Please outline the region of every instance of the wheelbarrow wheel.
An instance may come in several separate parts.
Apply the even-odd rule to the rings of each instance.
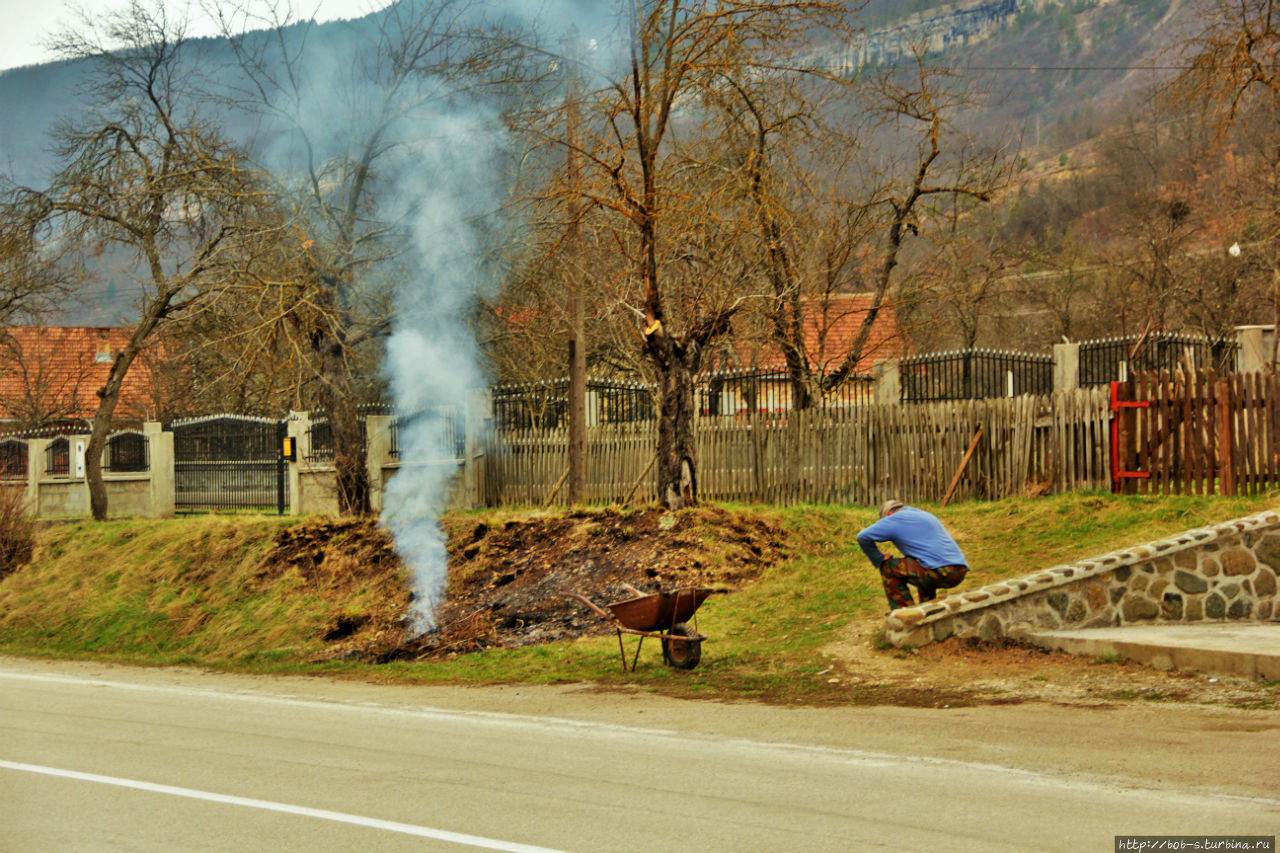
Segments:
[[[681,639],[685,638],[695,638],[699,635],[685,623],[677,623],[671,628],[666,637],[661,640],[664,660],[671,667],[688,670],[696,667],[700,660],[701,654],[701,641],[697,639]]]

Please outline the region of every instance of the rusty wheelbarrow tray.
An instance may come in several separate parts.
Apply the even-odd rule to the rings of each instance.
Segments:
[[[643,638],[652,637],[660,639],[665,662],[670,666],[683,669],[693,669],[701,659],[701,643],[706,637],[697,632],[696,624],[692,627],[686,624],[713,590],[706,588],[691,588],[659,593],[646,594],[628,584],[627,589],[635,593],[634,597],[611,603],[602,608],[579,593],[566,591],[561,594],[580,601],[615,627],[617,633],[623,671],[628,669],[622,637],[624,633],[640,636],[630,668],[634,672]]]

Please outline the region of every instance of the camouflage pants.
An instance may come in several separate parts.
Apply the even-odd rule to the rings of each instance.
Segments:
[[[934,600],[937,589],[954,587],[963,580],[967,572],[967,567],[963,565],[946,566],[934,569],[925,568],[912,558],[887,557],[879,568],[885,593],[892,609],[916,605],[908,586],[913,584],[918,590],[920,602]]]

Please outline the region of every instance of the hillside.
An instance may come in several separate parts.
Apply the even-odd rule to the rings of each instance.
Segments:
[[[1192,24],[1192,4],[1183,0],[1061,0],[985,0],[951,3],[917,0],[913,3],[872,0],[863,11],[869,34],[855,52],[871,65],[900,65],[909,60],[913,45],[926,45],[928,64],[951,68],[978,102],[963,122],[971,130],[991,140],[1015,141],[1029,159],[1056,158],[1060,147],[1101,131],[1113,118],[1113,110],[1144,98],[1151,88],[1167,78],[1173,49],[1186,37]]]
[[[1062,180],[1082,174],[1119,131],[1149,125],[1148,89],[1169,74],[1168,52],[1188,31],[1191,5],[1188,0],[968,0],[956,3],[871,1],[862,11],[865,33],[848,44],[828,45],[820,61],[845,70],[899,68],[914,44],[927,46],[926,63],[954,72],[954,84],[967,93],[965,112],[948,116],[1001,154],[991,162],[1019,164],[1021,171],[991,195],[992,225],[973,217],[948,238],[938,206],[928,229],[916,229],[892,267],[899,322],[915,349],[923,352],[971,347],[1044,351],[1054,342],[1137,334],[1147,327],[1224,336],[1234,325],[1264,323],[1274,319],[1269,273],[1262,265],[1204,270],[1186,263],[1178,271],[1176,293],[1162,273],[1169,259],[1142,257],[1151,205],[1124,177],[1131,164],[1117,159],[1108,163],[1110,183]],[[0,113],[15,119],[0,124],[1,165],[20,182],[40,183],[50,164],[47,132],[57,118],[83,102],[76,93],[81,67],[60,63],[0,73]],[[1215,245],[1250,214],[1229,208],[1233,193],[1207,186],[1193,216],[1173,223],[1179,244],[1160,248],[1176,259]],[[49,321],[73,324],[126,324],[137,314],[128,279],[101,260],[94,275],[107,283],[87,290],[81,305],[63,302],[64,315]],[[910,165],[896,158],[921,140],[896,132],[904,124],[895,120],[891,137],[867,130],[865,156],[852,167],[857,182]],[[1215,164],[1182,163],[1176,173],[1170,157],[1141,151],[1133,154],[1164,165],[1164,172],[1139,189],[1156,198]],[[342,25],[324,23],[313,30],[326,64],[343,67],[359,59],[359,49],[344,41]],[[974,141],[946,135],[936,178],[964,157],[983,162],[989,150]],[[226,44],[208,38],[193,44],[211,70],[232,66]],[[873,279],[852,268],[837,275],[841,288],[868,290]],[[244,118],[219,115],[231,137],[245,141],[254,134]],[[989,255],[989,271],[965,258],[947,258],[950,253]],[[1047,278],[1021,279],[1010,273],[1021,264]],[[604,370],[631,361],[592,354]],[[1074,270],[1106,268],[1108,275],[1077,279]],[[1233,301],[1218,298],[1222,286],[1240,291]],[[359,24],[367,36],[378,19],[372,15]],[[1183,150],[1182,140],[1165,139],[1162,144]],[[1127,104],[1141,107],[1128,116],[1120,108]],[[1125,266],[1136,260],[1154,272]],[[611,325],[601,339],[620,329]]]
[[[832,46],[830,60],[875,65],[900,63],[915,42],[929,45],[929,61],[957,69],[989,103],[970,116],[972,125],[1000,134],[1025,135],[1033,143],[1057,122],[1088,113],[1101,113],[1153,82],[1153,73],[1140,67],[1154,63],[1180,36],[1187,22],[1189,5],[1185,0],[1047,0],[967,0],[963,2],[872,0],[860,12],[866,39],[855,44]],[[39,185],[52,164],[49,132],[59,118],[84,107],[84,67],[77,63],[60,62],[0,71],[0,169],[21,184]],[[229,68],[231,53],[219,39],[195,39],[191,44],[205,67]],[[317,24],[311,38],[336,50],[345,24]],[[231,137],[248,139],[252,126],[229,127]],[[356,25],[366,29],[376,23],[376,13]]]

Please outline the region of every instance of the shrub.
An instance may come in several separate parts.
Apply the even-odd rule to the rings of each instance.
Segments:
[[[23,505],[24,491],[23,486],[0,485],[0,580],[15,571],[31,559],[34,547],[34,524]]]

